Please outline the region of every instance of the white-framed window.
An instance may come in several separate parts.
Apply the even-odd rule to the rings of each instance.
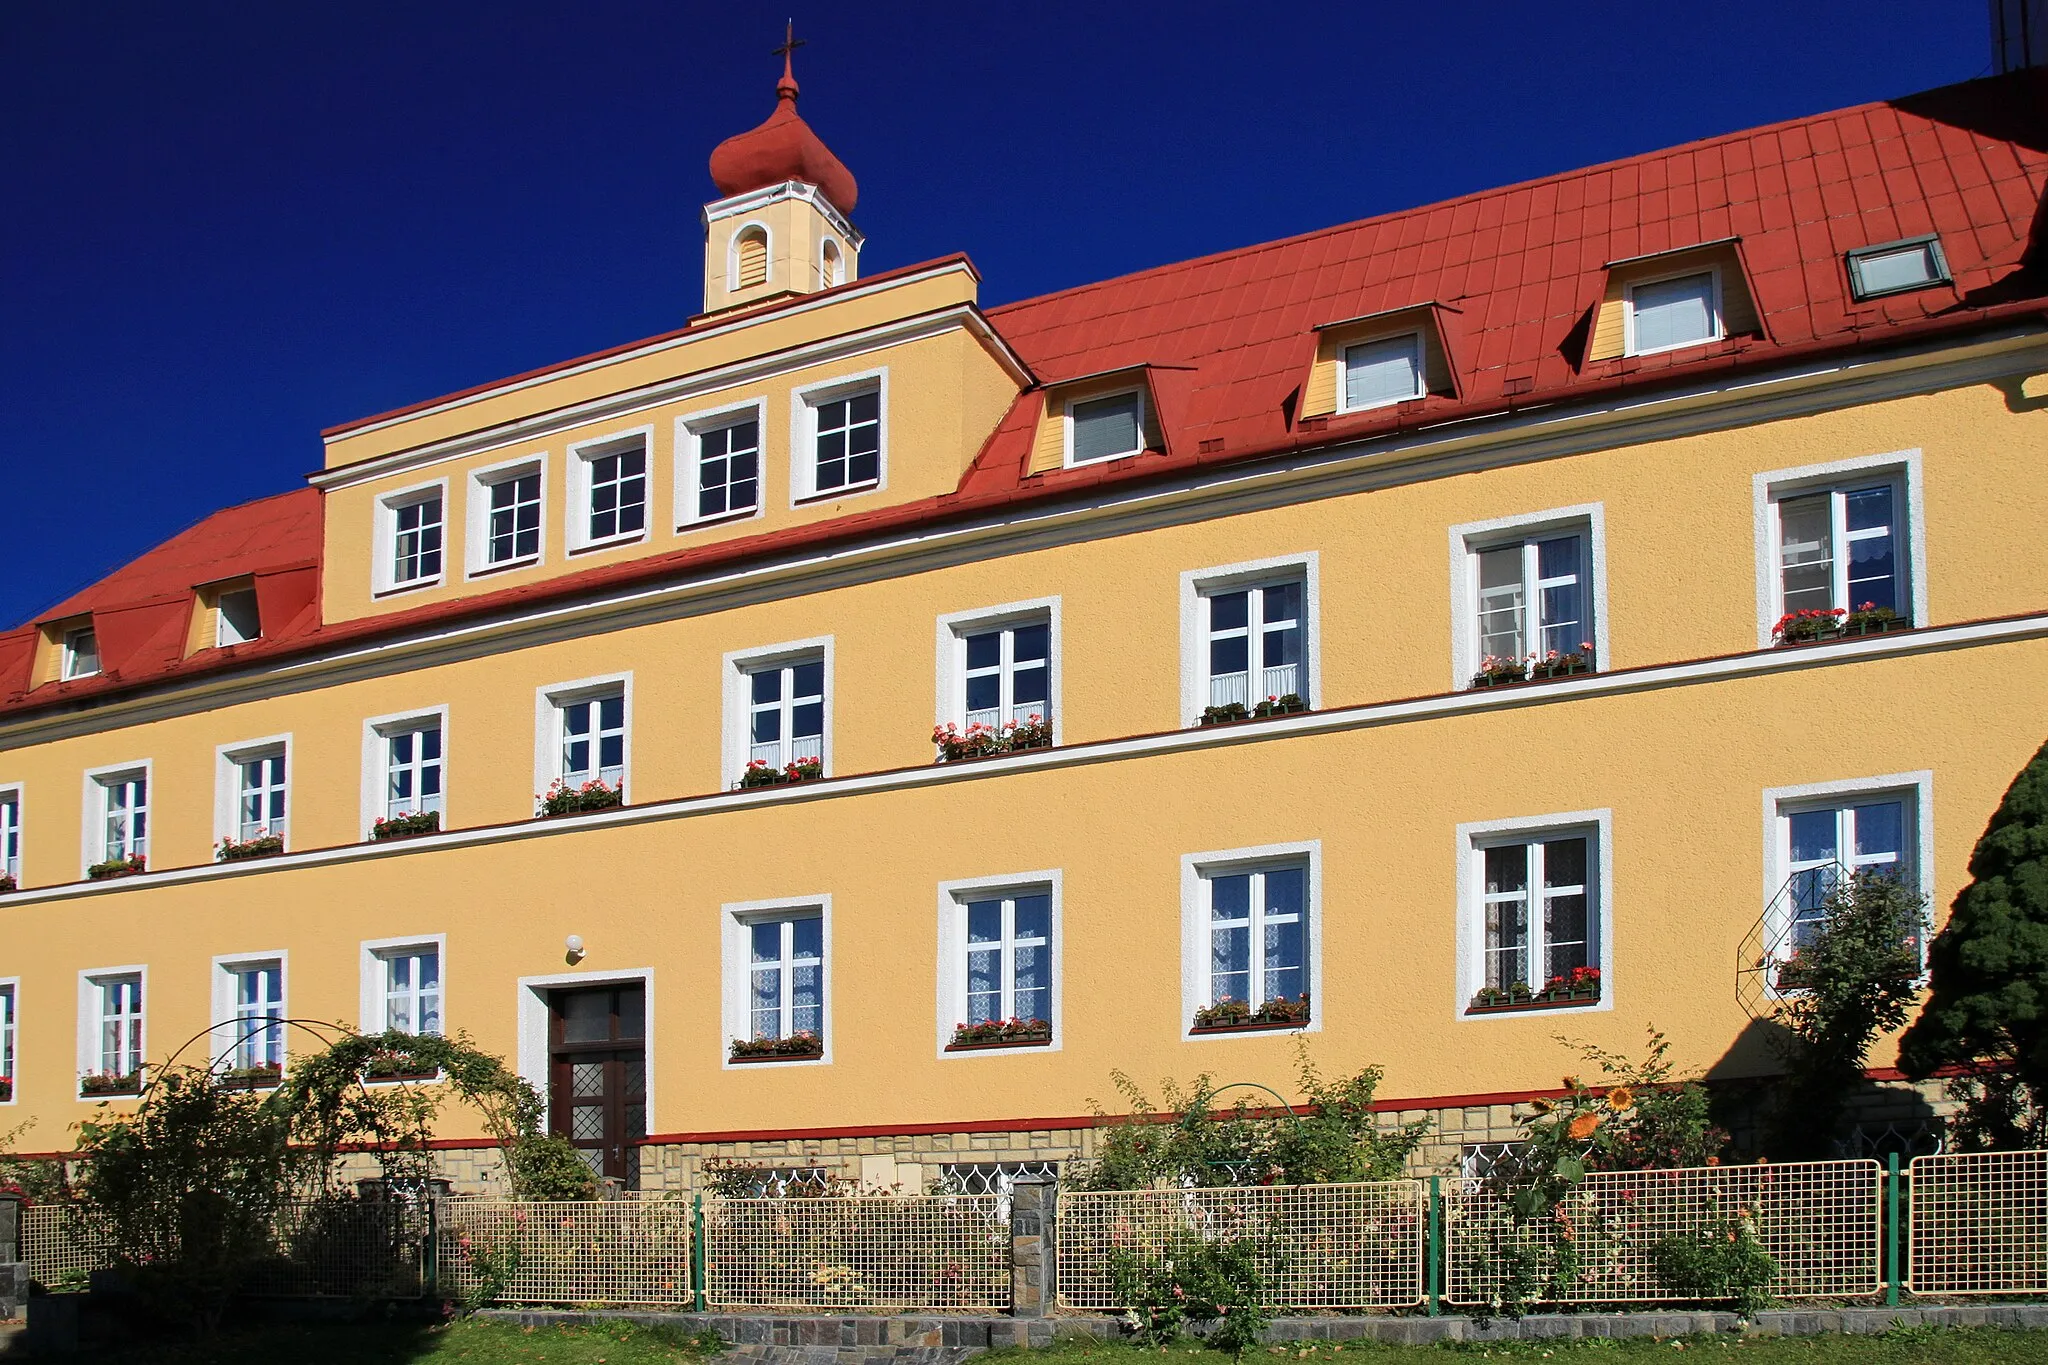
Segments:
[[[1859,302],[1949,282],[1952,277],[1937,235],[1929,235],[1850,250],[1845,257],[1853,297]]]
[[[80,1074],[107,1077],[131,1077],[141,1071],[146,1053],[144,1001],[147,972],[141,967],[103,969],[81,973],[81,1025]]]
[[[1193,1031],[1200,1011],[1235,1002],[1254,1012],[1277,1001],[1297,1006],[1321,999],[1321,849],[1319,840],[1184,856],[1182,861],[1184,1030]],[[1311,1010],[1307,1019],[1293,1026],[1311,1030],[1320,1029],[1320,1010]]]
[[[571,548],[581,550],[637,540],[645,536],[649,501],[649,454],[652,442],[652,427],[606,437],[572,448]]]
[[[1850,614],[1867,608],[1889,610],[1900,623],[1927,624],[1925,544],[1920,451],[1911,450],[1760,474],[1753,478],[1758,567],[1758,644],[1769,645],[1780,618],[1804,611]]]
[[[1597,810],[1461,824],[1457,832],[1459,921],[1458,1012],[1477,1003],[1527,1003],[1555,982],[1578,993],[1534,1001],[1560,1008],[1611,1009],[1611,811]]]
[[[92,818],[89,834],[89,863],[109,862],[147,856],[149,827],[149,771],[147,765],[97,772],[89,776]]]
[[[944,882],[938,889],[938,1039],[941,1055],[967,1042],[972,1050],[1005,1044],[1036,1049],[1059,1046],[1061,1003],[1059,972],[1063,877],[1058,869]],[[1007,1036],[988,1034],[988,1025],[1013,1025]]]
[[[1065,404],[1066,462],[1070,466],[1137,455],[1145,449],[1145,406],[1142,391],[1134,388],[1117,392],[1070,400]]]
[[[1828,895],[1842,877],[1868,871],[1890,872],[1932,902],[1931,773],[1925,771],[1769,789],[1765,792],[1767,937],[1788,953],[1804,945],[1823,922]]]
[[[18,787],[0,788],[0,875],[19,881],[21,873],[21,848],[23,827],[22,804],[22,790]]]
[[[468,572],[472,575],[539,563],[543,556],[546,519],[546,456],[538,454],[471,472],[468,497]]]
[[[676,521],[679,527],[757,514],[761,511],[762,452],[765,429],[765,403],[756,402],[677,419],[675,443],[678,457]]]
[[[574,789],[597,782],[625,793],[629,775],[631,713],[631,674],[619,674],[545,686],[536,691],[536,790],[544,791],[557,782]]]
[[[218,648],[254,641],[261,637],[259,601],[254,587],[231,589],[220,593],[215,600],[215,643]]]
[[[818,1054],[776,1058],[764,1065],[804,1065],[830,1061],[832,1045],[830,984],[831,898],[819,897],[728,904],[721,907],[723,972],[722,1013],[725,1042],[797,1038],[805,1034],[818,1040]],[[728,1045],[726,1065],[733,1065]]]
[[[749,762],[762,762],[777,769],[803,761],[822,762],[825,706],[825,662],[821,655],[759,666],[748,670],[749,712],[748,718]]]
[[[378,591],[408,588],[438,582],[443,570],[445,482],[385,494],[378,502]]]
[[[1518,665],[1540,677],[1561,664],[1574,673],[1608,667],[1606,623],[1604,505],[1595,503],[1457,525],[1450,528],[1454,687],[1467,688],[1492,660]]]
[[[728,262],[728,290],[734,292],[767,284],[770,275],[771,241],[768,228],[763,224],[749,223],[735,231],[731,239]]]
[[[215,1044],[217,1059],[236,1069],[282,1068],[285,1060],[286,977],[285,956],[281,953],[270,955],[247,955],[215,959]]]
[[[286,837],[288,830],[288,798],[289,741],[287,737],[223,747],[219,752],[223,796],[227,807],[217,820],[217,837],[243,842],[271,835]]]
[[[1052,640],[1050,620],[1038,619],[989,624],[959,632],[956,645],[963,688],[960,704],[963,725],[997,726],[1030,724],[1047,719],[1050,713]]]
[[[820,244],[820,281],[822,287],[830,288],[845,283],[845,271],[843,251],[835,240],[827,237]]]
[[[382,820],[431,812],[444,814],[447,785],[447,712],[445,708],[373,718],[365,722],[363,745],[363,783],[362,822],[366,831]]]
[[[88,626],[68,630],[64,635],[61,677],[67,680],[93,676],[102,670],[95,628]]]
[[[0,980],[0,1077],[8,1080],[7,1094],[0,1097],[0,1103],[14,1103],[19,1097],[19,1081],[16,1067],[18,1012],[18,979]]]
[[[1346,346],[1343,351],[1339,411],[1350,412],[1370,409],[1426,396],[1426,386],[1421,333],[1411,333],[1372,339]]]
[[[883,485],[885,473],[886,427],[886,372],[846,379],[793,395],[793,425],[797,448],[792,493],[795,500],[863,491]]]
[[[1724,335],[1724,327],[1719,267],[1711,267],[1659,278],[1633,282],[1624,288],[1625,344],[1628,355],[1645,355],[1718,340]]]
[[[1299,696],[1306,704],[1311,694],[1308,648],[1311,622],[1307,573],[1304,567],[1290,566],[1261,581],[1248,581],[1240,576],[1212,579],[1196,586],[1203,707],[1254,706],[1266,700]]]
[[[377,1031],[393,1030],[418,1035],[441,1035],[444,1030],[441,946],[437,941],[380,947],[373,950],[377,1003]]]

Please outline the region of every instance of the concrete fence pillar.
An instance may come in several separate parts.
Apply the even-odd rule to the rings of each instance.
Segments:
[[[19,1198],[11,1194],[0,1194],[0,1318],[10,1318],[20,1315],[28,1298],[29,1277],[26,1265],[22,1263],[20,1215],[22,1204]]]
[[[1013,1184],[1011,1203],[1011,1317],[1022,1319],[1039,1319],[1050,1315],[1056,1295],[1056,1261],[1055,1238],[1056,1182],[1042,1176],[1021,1176]]]

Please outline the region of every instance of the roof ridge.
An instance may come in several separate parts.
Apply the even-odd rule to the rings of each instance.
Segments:
[[[1587,165],[1371,215],[1338,224],[1147,267],[1105,279],[1090,281],[984,309],[993,321],[1010,312],[1085,294],[1092,290],[1127,284],[1155,275],[1217,263],[1263,251],[1290,246],[1438,210],[1450,210],[1470,202],[1505,196],[1523,190],[1579,179],[1629,164],[1641,164],[1720,144],[1879,108],[1896,108],[1904,101],[1924,98],[1973,84],[2010,79],[2002,75],[1977,77],[1895,97],[1869,101],[1747,127]]]

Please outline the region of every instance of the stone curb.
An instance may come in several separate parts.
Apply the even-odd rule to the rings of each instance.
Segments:
[[[1527,1315],[1519,1319],[1460,1316],[1287,1317],[1276,1319],[1261,1336],[1269,1344],[1367,1340],[1399,1344],[1676,1336],[1722,1333],[1793,1336],[1882,1333],[1899,1327],[1987,1327],[2048,1329],[2048,1303],[1883,1308],[1764,1310],[1748,1323],[1725,1311],[1657,1311]],[[746,1354],[776,1365],[832,1365],[841,1352],[857,1352],[856,1360],[924,1365],[1000,1347],[1048,1347],[1056,1337],[1119,1338],[1123,1329],[1113,1316],[1087,1315],[1031,1320],[989,1317],[911,1317],[539,1310],[484,1310],[479,1317],[531,1326],[625,1321],[673,1327],[688,1332],[714,1330]]]

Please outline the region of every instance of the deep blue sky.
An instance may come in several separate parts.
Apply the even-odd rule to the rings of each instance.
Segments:
[[[1710,9],[1678,4],[1385,3],[1120,5],[1063,1],[941,6],[493,0],[111,3],[5,0],[0,28],[0,626],[22,620],[218,507],[293,487],[320,462],[319,428],[677,326],[700,305],[700,206],[714,195],[704,165],[713,145],[769,113],[783,16],[795,12],[803,112],[858,177],[867,272],[965,249],[994,303],[1743,127],[1971,78],[1989,71],[1988,19],[1979,0],[1726,0]]]

